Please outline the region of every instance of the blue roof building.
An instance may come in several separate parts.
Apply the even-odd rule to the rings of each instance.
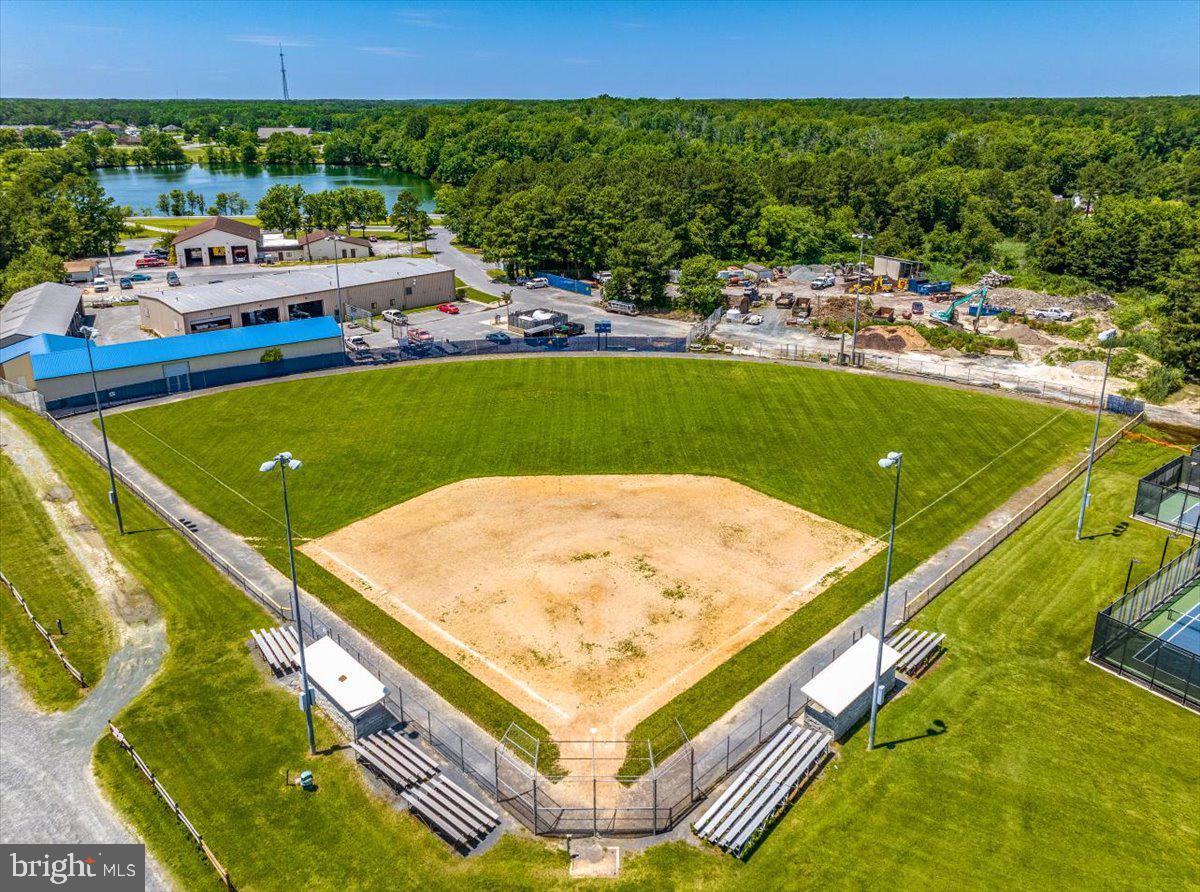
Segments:
[[[108,345],[93,344],[90,351],[102,402],[110,404],[342,365],[346,362],[337,322],[328,316]],[[86,409],[95,404],[86,342],[79,338],[41,335],[0,350],[0,369],[6,379],[39,392],[50,411]]]

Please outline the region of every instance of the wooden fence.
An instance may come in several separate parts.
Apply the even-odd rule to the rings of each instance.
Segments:
[[[109,722],[108,729],[115,740],[129,754],[140,771],[151,783],[155,790],[186,829],[211,864],[226,887],[231,890],[235,888],[232,883],[228,871],[223,867],[202,836],[134,748],[115,725]]]
[[[9,590],[19,603],[37,631],[46,642],[64,667],[81,687],[88,688],[87,683],[80,672],[73,666],[45,628],[36,618],[33,614],[24,598],[13,584],[1,571],[0,579]]]
[[[906,600],[903,618],[906,622],[993,550],[1056,497],[1086,470],[1088,460],[1085,458],[1062,475],[1002,526],[973,548],[914,596]],[[1095,460],[1099,459],[1118,443],[1128,430],[1141,423],[1143,416],[1140,412],[1096,447]]]

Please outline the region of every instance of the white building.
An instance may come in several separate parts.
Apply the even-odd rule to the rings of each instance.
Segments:
[[[261,249],[263,239],[260,228],[228,217],[217,216],[206,219],[180,232],[172,241],[176,256],[177,265],[181,268],[201,266],[212,266],[246,264],[254,262]]]
[[[303,250],[305,259],[318,260],[351,259],[372,256],[373,252],[371,244],[367,239],[342,235],[326,230],[318,230],[302,235],[297,241]]]

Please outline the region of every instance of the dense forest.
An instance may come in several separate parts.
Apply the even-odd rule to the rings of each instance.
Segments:
[[[602,98],[558,102],[478,102],[1,100],[0,121],[59,125],[75,118],[182,126],[191,136],[226,146],[212,160],[234,159],[252,127],[288,124],[313,127],[327,164],[385,164],[438,182],[438,204],[459,240],[518,271],[547,268],[588,273],[609,267],[629,298],[660,303],[667,271],[696,256],[775,263],[825,262],[857,257],[857,232],[870,233],[867,251],[920,258],[937,271],[968,279],[992,266],[1018,274],[1017,284],[1066,294],[1100,289],[1119,296],[1128,325],[1149,319],[1183,335],[1164,355],[1198,372],[1196,252],[1200,239],[1200,97],[1127,99],[667,101]]]

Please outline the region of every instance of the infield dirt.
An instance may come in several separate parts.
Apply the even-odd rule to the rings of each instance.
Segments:
[[[601,738],[620,739],[643,718],[695,682],[878,551],[883,544],[869,536],[723,478],[684,475],[481,477],[445,486],[379,512],[302,546],[304,552],[543,724],[558,739],[586,740],[594,727]]]

